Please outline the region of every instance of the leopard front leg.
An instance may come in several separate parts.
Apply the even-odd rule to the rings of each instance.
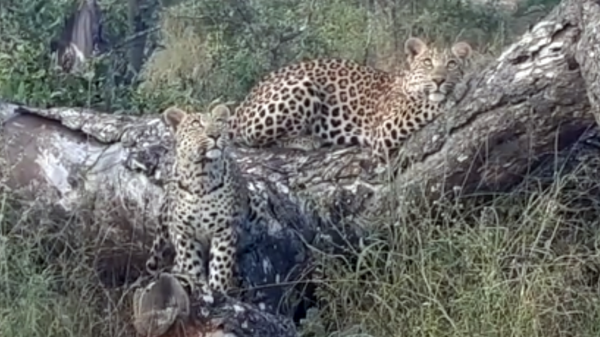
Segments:
[[[175,249],[175,263],[171,273],[190,289],[190,293],[198,290],[204,293],[210,293],[207,280],[207,276],[205,271],[203,253],[204,249],[203,244],[186,233],[174,233]]]
[[[236,254],[237,234],[231,226],[216,233],[211,240],[210,250],[209,271],[209,285],[211,289],[224,293],[225,293],[232,288],[234,283],[233,280]]]
[[[169,236],[168,224],[164,223],[159,224],[150,252],[150,256],[146,262],[146,269],[149,274],[155,276],[158,274],[160,268],[159,265],[164,263],[164,256],[167,246],[170,243]]]

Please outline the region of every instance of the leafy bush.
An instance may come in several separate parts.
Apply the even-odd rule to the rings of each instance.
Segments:
[[[99,4],[104,12],[106,34],[113,44],[121,47],[102,57],[91,65],[88,73],[80,77],[60,74],[52,66],[48,43],[61,29],[64,16],[76,7],[78,0],[63,0],[56,2],[29,0],[21,2],[12,0],[0,8],[3,35],[0,39],[0,95],[5,99],[37,106],[62,105],[89,106],[108,111],[135,113],[156,112],[171,104],[181,102],[201,107],[218,97],[240,101],[251,86],[269,71],[298,60],[317,57],[341,57],[369,63],[390,70],[402,65],[403,41],[410,35],[418,35],[435,42],[449,43],[459,39],[468,39],[483,53],[499,51],[517,31],[513,28],[520,19],[503,12],[480,6],[467,5],[461,0],[443,1],[398,1],[382,4],[343,0],[321,1],[296,0],[292,1],[266,0],[258,2],[241,2],[209,0],[197,1],[188,0],[174,1],[152,11],[146,23],[160,28],[156,34],[148,34],[148,45],[159,44],[160,48],[149,55],[141,74],[132,73],[129,65],[128,45],[120,46],[132,32],[129,22],[127,2],[100,0]],[[550,10],[547,4],[541,12]],[[536,9],[542,0],[536,0]]]

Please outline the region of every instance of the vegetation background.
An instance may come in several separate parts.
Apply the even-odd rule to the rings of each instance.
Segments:
[[[82,75],[65,75],[53,69],[48,45],[62,27],[63,18],[75,8],[77,0],[3,0],[0,9],[0,99],[35,106],[85,106],[106,111],[134,114],[156,113],[175,103],[201,109],[216,98],[240,101],[255,82],[269,71],[298,60],[323,56],[349,58],[390,71],[402,66],[404,40],[412,34],[433,42],[450,43],[462,38],[470,42],[481,55],[492,57],[551,10],[558,0],[527,0],[509,4],[510,10],[493,3],[469,3],[457,0],[237,0],[98,0],[105,19],[105,36],[116,48],[98,60]],[[339,257],[322,256],[326,276],[319,294],[326,304],[322,310],[312,310],[302,324],[303,336],[496,336],[500,337],[597,336],[600,332],[600,298],[597,287],[597,221],[600,211],[597,180],[585,167],[578,167],[562,175],[551,174],[547,180],[531,176],[513,194],[488,196],[484,206],[470,207],[460,203],[444,205],[420,204],[417,224],[406,219],[383,219],[374,225],[378,240],[357,253],[356,264]],[[0,209],[0,337],[130,336],[121,298],[103,289],[93,269],[99,258],[93,235],[70,231],[71,225],[82,219],[56,220],[53,213],[39,211],[3,192]],[[128,40],[143,27],[141,37]],[[141,23],[135,16],[143,12]]]

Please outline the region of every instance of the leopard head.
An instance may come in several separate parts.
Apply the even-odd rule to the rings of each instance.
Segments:
[[[457,42],[450,48],[446,48],[440,49],[429,46],[419,38],[411,37],[405,43],[405,52],[408,57],[409,70],[408,75],[404,83],[406,90],[410,93],[425,96],[431,103],[438,103],[444,101],[453,91],[457,83],[461,81],[464,75],[465,69],[469,60],[472,55],[472,47],[466,42]]]
[[[174,136],[177,167],[181,169],[192,168],[196,165],[204,165],[221,160],[224,154],[224,150],[229,142],[225,132],[227,120],[231,110],[224,104],[220,104],[213,108],[210,114],[192,114],[176,107],[169,107],[163,113],[163,121],[169,128]]]

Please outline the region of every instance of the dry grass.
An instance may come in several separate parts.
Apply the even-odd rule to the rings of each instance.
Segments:
[[[600,317],[598,285],[600,255],[596,249],[600,233],[597,220],[600,215],[598,161],[586,163],[552,183],[531,177],[510,194],[495,196],[482,204],[465,198],[461,208],[456,204],[433,205],[422,203],[412,216],[420,221],[390,223],[375,231],[373,238],[351,257],[321,255],[325,278],[319,292],[326,306],[306,322],[305,336],[356,336],[359,332],[366,336],[473,336],[523,337],[540,336],[594,336],[600,332]]]
[[[141,87],[142,90],[155,90],[160,87],[179,87],[188,84],[202,81],[212,66],[212,60],[208,49],[209,37],[200,33],[190,22],[193,22],[192,18],[184,16],[189,14],[184,7],[176,6],[162,12],[160,23],[163,47],[153,54],[144,66],[142,77],[144,81]]]
[[[121,271],[122,264],[129,264],[127,252],[118,251],[119,257],[107,263],[113,256],[114,249],[105,250],[100,247],[109,247],[114,243],[105,241],[106,235],[91,229],[95,223],[83,217],[68,217],[54,212],[40,203],[26,203],[10,199],[11,193],[2,192],[0,227],[0,315],[0,336],[46,337],[79,336],[109,337],[132,336],[131,327],[128,323],[130,294],[117,288],[110,290],[105,286],[116,281],[110,278]]]
[[[596,251],[599,234],[596,221],[600,216],[598,161],[588,162],[553,182],[551,175],[530,177],[511,193],[477,200],[466,198],[459,204],[421,204],[410,217],[420,216],[418,222],[383,220],[362,249],[347,257],[321,256],[320,261],[325,268],[325,281],[318,294],[326,305],[308,318],[303,327],[303,336],[497,336],[501,337],[540,336],[593,336],[600,332],[600,313],[597,287],[600,256]],[[110,254],[98,251],[103,235],[78,229],[90,225],[89,219],[82,217],[68,219],[30,205],[15,207],[3,193],[0,245],[0,336],[130,336],[128,298],[119,290],[106,290],[98,273],[99,257],[110,259]],[[125,255],[120,252],[120,261],[104,262],[110,265],[120,264]]]

